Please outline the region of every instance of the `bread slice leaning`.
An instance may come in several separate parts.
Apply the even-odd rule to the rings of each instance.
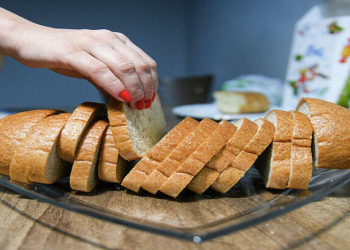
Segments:
[[[9,175],[9,169],[10,163],[13,158],[13,155],[23,139],[26,137],[27,133],[31,128],[34,125],[39,121],[48,116],[58,113],[63,111],[51,110],[32,110],[18,113],[7,116],[0,120],[0,136],[1,140],[0,149],[0,174]]]
[[[61,133],[58,143],[58,154],[60,158],[68,162],[73,163],[75,156],[76,150],[80,140],[85,131],[94,120],[107,116],[106,108],[104,104],[97,103],[91,102],[84,102],[77,107],[72,114]]]
[[[102,181],[117,183],[121,183],[124,177],[126,176],[128,169],[126,160],[121,157],[115,145],[111,129],[109,124],[102,140],[101,148],[98,163],[98,178]]]
[[[229,122],[222,120],[217,127],[210,136],[206,138],[196,150],[180,165],[162,185],[159,190],[164,193],[174,198],[176,198],[186,187],[191,181],[194,177],[205,165],[226,143],[232,136],[235,132],[235,126]]]
[[[101,142],[108,125],[107,121],[102,120],[98,120],[90,125],[86,132],[82,137],[78,147],[75,159],[73,164],[72,169],[70,176],[70,185],[73,190],[81,191],[86,192],[90,192],[94,189],[98,182],[98,178],[97,167],[100,150]]]
[[[275,132],[273,141],[267,149],[259,156],[257,161],[255,165],[259,171],[261,175],[265,185],[268,188],[283,189],[287,188],[288,183],[291,170],[291,149],[293,134],[294,125],[292,112],[290,112],[279,110],[273,110],[267,114],[265,118],[266,119],[274,124],[275,128]]]
[[[223,148],[210,159],[210,160],[203,168],[195,177],[187,187],[189,189],[197,193],[201,194],[211,186],[216,180],[220,174],[234,159],[255,134],[258,128],[256,124],[248,119],[242,118],[233,124],[236,128],[232,129],[236,131],[231,138],[227,141]],[[238,171],[238,174],[241,175],[241,171]]]
[[[291,111],[293,116],[294,126],[292,142],[291,155],[291,170],[287,188],[300,189],[307,189],[312,175],[312,168],[313,164],[311,147],[312,135],[313,132],[312,125],[308,117],[304,114],[297,111]]]
[[[330,102],[318,99],[308,98],[301,98],[296,110],[307,115],[311,121],[314,133],[313,134],[313,140],[312,145],[314,166],[318,168],[335,169],[350,169],[350,128],[349,124],[350,118],[350,110]]]
[[[150,109],[138,110],[130,108],[126,102],[121,102],[113,98],[110,99],[108,106],[108,116],[114,139],[117,148],[121,156],[128,161],[142,158],[150,149],[160,141],[167,132],[165,117],[158,97],[157,95]]]
[[[198,126],[183,139],[177,146],[149,176],[145,180],[142,184],[141,187],[151,193],[155,194],[163,184],[171,175],[201,144],[214,131],[219,124],[210,119],[206,118],[201,121]]]
[[[255,162],[258,157],[270,144],[274,138],[274,134],[275,128],[273,124],[267,120],[261,118],[254,121],[259,128],[255,135],[245,147],[239,153],[224,171],[223,170],[216,180],[210,187],[221,193],[226,193],[230,189],[237,183],[250,168]]]
[[[15,160],[22,160],[22,166],[27,166],[28,179],[33,182],[48,184],[52,184],[61,178],[69,175],[70,168],[70,164],[59,158],[57,154],[57,144],[58,138],[64,126],[71,114],[67,113],[64,113],[47,117],[38,122],[25,139],[27,145],[25,154],[20,156],[22,157]]]
[[[133,168],[126,176],[123,181],[121,185],[135,192],[139,192],[140,187],[149,174],[151,174],[158,166],[175,148],[186,136],[198,126],[199,122],[189,117],[186,117],[176,126],[168,133],[146,154]]]

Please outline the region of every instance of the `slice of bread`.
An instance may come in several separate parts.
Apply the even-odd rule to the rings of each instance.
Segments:
[[[318,168],[335,169],[350,169],[350,127],[348,124],[350,120],[350,110],[330,102],[322,100],[310,98],[302,98],[297,107],[297,111],[305,114],[310,118],[314,132],[312,144],[314,166]]]
[[[215,190],[222,193],[226,193],[230,189],[237,183],[250,168],[254,163],[260,154],[269,146],[272,141],[274,137],[274,133],[275,129],[273,124],[267,120],[260,118],[255,121],[259,128],[255,135],[250,141],[243,149],[234,159],[224,171],[220,174],[216,180],[211,186]]]
[[[293,134],[294,127],[293,116],[291,112],[284,111],[280,110],[273,110],[267,114],[265,118],[274,124],[275,128],[275,133],[273,141],[267,149],[259,156],[257,161],[255,165],[259,171],[261,175],[265,185],[268,188],[283,189],[287,188],[288,183],[291,170],[291,149]]]
[[[112,133],[110,126],[108,126],[103,138],[99,157],[98,166],[98,178],[102,181],[117,183],[121,183],[124,177],[126,176],[128,169],[126,162],[126,160],[121,157],[115,145]]]
[[[18,154],[16,160],[23,160],[22,166],[27,166],[28,177],[30,181],[40,183],[51,184],[63,177],[69,175],[70,168],[70,164],[59,158],[57,154],[57,144],[58,138],[64,126],[71,114],[67,113],[62,113],[64,114],[55,115],[44,118],[35,125],[26,138],[26,146],[25,154],[20,157]]]
[[[215,130],[218,125],[216,122],[207,118],[202,120],[198,126],[181,141],[178,145],[164,160],[146,179],[142,184],[141,187],[151,193],[155,194],[159,189],[162,185],[171,175],[202,143]]]
[[[73,163],[75,156],[76,150],[80,140],[85,131],[94,120],[107,116],[106,107],[104,104],[97,103],[91,102],[84,102],[77,107],[72,114],[61,133],[58,142],[58,154],[60,158],[68,162]]]
[[[287,188],[300,189],[307,189],[312,175],[312,168],[313,164],[311,147],[312,135],[313,131],[311,122],[308,117],[304,114],[297,111],[291,111],[292,115],[293,115],[294,127],[292,142],[291,157],[291,171]]]
[[[121,185],[135,192],[139,192],[140,187],[149,174],[151,174],[158,166],[176,147],[186,136],[198,126],[199,122],[189,117],[184,119],[168,133],[139,161],[127,175]]]
[[[198,193],[202,193],[212,185],[218,177],[219,175],[234,159],[255,134],[258,128],[256,124],[248,119],[242,118],[234,123],[235,127],[232,129],[236,131],[231,138],[227,142],[223,148],[211,158],[209,162],[204,166],[202,170],[198,173],[187,187],[189,189],[193,191]]]
[[[159,190],[164,193],[174,198],[176,198],[186,187],[191,181],[194,177],[205,165],[220,149],[224,147],[227,141],[232,137],[236,130],[235,126],[229,122],[222,120],[219,124],[209,137],[208,136],[204,142],[180,165],[162,185]]]
[[[264,94],[252,92],[246,92],[224,91],[215,91],[214,94],[215,102],[220,112],[225,113],[250,113],[263,112],[268,110],[270,106],[268,98]]]
[[[166,122],[159,98],[157,95],[150,109],[138,110],[130,108],[126,102],[121,102],[113,98],[110,99],[108,106],[108,115],[115,143],[116,146],[121,156],[128,161],[142,158],[150,149],[160,141],[167,131]]]
[[[81,191],[86,192],[90,192],[94,189],[98,182],[98,178],[97,167],[100,150],[101,142],[108,125],[107,121],[102,120],[98,120],[90,125],[90,126],[82,137],[78,147],[75,159],[73,164],[72,169],[70,176],[70,185],[73,190]]]
[[[25,138],[27,133],[31,128],[34,125],[39,121],[48,116],[61,112],[56,110],[32,110],[18,113],[7,116],[0,120],[0,136],[1,140],[0,151],[0,174],[9,175],[9,168],[11,160],[13,159],[13,155],[23,139]]]

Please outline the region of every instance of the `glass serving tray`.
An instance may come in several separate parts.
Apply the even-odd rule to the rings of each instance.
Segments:
[[[180,194],[176,200],[162,194],[152,195],[146,192],[135,193],[127,190],[118,184],[100,183],[92,193],[84,193],[71,190],[69,186],[69,178],[65,178],[52,185],[39,184],[29,185],[13,182],[6,176],[0,174],[0,184],[22,195],[76,212],[111,222],[154,233],[192,241],[197,243],[237,231],[276,217],[300,207],[310,202],[320,199],[336,190],[350,181],[350,170],[315,170],[308,190],[274,190],[265,188],[257,170],[253,167],[246,174],[243,179],[227,193],[223,195],[211,190],[199,195],[186,190]]]

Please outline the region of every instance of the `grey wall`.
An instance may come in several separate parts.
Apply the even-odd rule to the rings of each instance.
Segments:
[[[45,25],[60,28],[78,28],[98,29],[103,28],[122,32],[150,55],[158,62],[159,77],[213,73],[216,77],[216,86],[241,74],[262,74],[283,79],[286,68],[294,24],[313,4],[318,4],[319,0],[175,0],[126,0],[112,1],[102,0],[70,1],[66,0],[54,1],[48,0],[44,1],[34,0],[29,1],[11,0],[2,0],[0,6],[16,13],[32,21]],[[28,68],[11,59],[7,58],[3,70],[0,74],[0,108],[57,108],[74,107],[84,101],[102,101],[100,94],[87,82],[58,75],[46,69],[36,69]]]

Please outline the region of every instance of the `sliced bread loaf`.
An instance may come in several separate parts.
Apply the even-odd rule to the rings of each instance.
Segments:
[[[142,184],[141,187],[151,193],[155,194],[159,189],[162,185],[171,175],[202,143],[215,130],[218,125],[216,122],[207,118],[202,120],[199,125],[182,140],[178,145],[163,161],[146,179]]]
[[[205,165],[220,149],[224,147],[227,141],[232,137],[236,130],[234,125],[224,120],[219,123],[219,124],[209,137],[207,137],[193,153],[180,165],[162,185],[159,189],[162,192],[174,198],[176,198],[186,187],[190,183],[193,178]]]
[[[98,120],[90,125],[90,126],[87,130],[82,137],[78,147],[75,159],[73,164],[72,169],[70,176],[70,185],[73,190],[81,191],[86,192],[90,192],[94,189],[98,182],[98,178],[97,167],[100,149],[102,139],[106,130],[108,125],[107,121],[102,120]]]
[[[27,167],[28,177],[30,181],[40,183],[51,184],[63,177],[69,175],[70,168],[70,164],[59,158],[57,154],[57,143],[60,133],[71,114],[66,113],[47,117],[38,122],[30,132],[26,138],[26,150],[24,150],[24,154],[15,156],[17,161],[24,161],[18,163],[24,167],[24,172]]]
[[[255,165],[259,171],[261,175],[265,185],[268,188],[283,189],[287,188],[288,183],[291,170],[291,148],[294,128],[293,117],[292,113],[290,112],[279,110],[273,110],[267,114],[265,118],[266,119],[274,124],[275,128],[275,132],[273,141],[270,145],[259,157]]]
[[[49,116],[62,111],[50,110],[32,110],[18,113],[7,116],[0,120],[0,136],[1,140],[0,151],[0,174],[9,175],[9,169],[10,163],[13,158],[13,155],[23,139],[25,138],[27,133],[31,128],[34,125],[39,121],[48,116]]]
[[[124,179],[122,183],[123,186],[135,192],[138,192],[142,184],[149,174],[151,174],[158,166],[176,147],[196,126],[198,126],[199,122],[189,117],[184,119],[168,133],[139,161],[127,175]]]
[[[130,108],[126,102],[121,102],[113,98],[110,99],[108,106],[108,115],[116,147],[123,158],[127,160],[134,160],[142,158],[150,149],[160,141],[167,131],[165,117],[159,99],[157,95],[150,109],[138,110]]]
[[[60,158],[68,162],[73,163],[75,156],[76,150],[80,140],[85,131],[93,121],[99,118],[107,116],[106,108],[104,104],[89,102],[84,102],[77,107],[72,114],[61,133],[58,142],[58,154]]]
[[[312,163],[313,165],[312,156],[311,145],[313,129],[312,130],[312,125],[308,117],[304,114],[297,111],[291,111],[293,116],[294,126],[292,142],[291,155],[291,170],[288,184],[287,188],[300,189],[307,189],[312,175]]]
[[[226,193],[230,189],[242,178],[245,173],[254,163],[258,157],[269,145],[273,141],[274,133],[275,129],[273,124],[267,120],[262,118],[255,121],[259,128],[255,135],[245,147],[239,153],[224,171],[222,171],[216,180],[210,187],[221,193]]]
[[[229,165],[254,135],[258,129],[256,124],[248,119],[242,118],[233,124],[236,128],[232,129],[236,131],[231,138],[227,142],[221,150],[213,156],[210,160],[203,168],[195,177],[187,187],[189,189],[197,193],[202,193],[212,185],[218,177],[221,172]]]
[[[304,98],[300,100],[296,110],[305,114],[310,118],[314,132],[313,137],[312,145],[314,166],[318,168],[337,169],[346,169],[350,168],[350,126],[348,125],[350,118],[350,110],[330,102],[318,99],[308,98]]]
[[[98,164],[98,178],[102,181],[118,183],[121,183],[124,177],[126,176],[128,169],[126,162],[126,160],[121,157],[115,145],[112,133],[110,126],[109,125],[105,133],[102,141]]]

